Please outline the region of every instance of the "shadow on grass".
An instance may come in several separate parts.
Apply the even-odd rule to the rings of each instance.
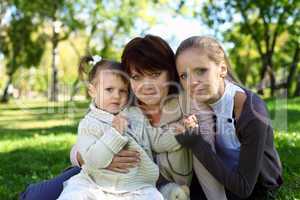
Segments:
[[[283,185],[280,189],[278,195],[278,199],[296,199],[300,198],[300,155],[300,141],[295,141],[298,143],[292,143],[285,139],[280,139],[280,138],[276,141],[277,145],[277,149],[282,163],[283,169],[284,184]]]
[[[20,129],[16,129],[4,128],[0,127],[0,139],[19,139],[23,138],[32,137],[36,134],[43,135],[48,135],[52,134],[56,135],[68,133],[72,133],[77,134],[77,123],[75,124],[67,125],[55,126],[48,128],[40,128]]]
[[[64,120],[68,119],[69,120],[77,120],[81,119],[84,116],[85,112],[83,111],[79,111],[81,112],[73,113],[49,113],[45,112],[41,113],[36,113],[25,116],[23,119],[16,119],[16,116],[6,117],[2,117],[2,120],[0,117],[0,127],[1,125],[1,124],[19,122],[30,122],[50,120]],[[10,119],[7,119],[8,118]]]
[[[15,150],[10,152],[4,153],[0,153],[1,160],[0,175],[0,193],[1,199],[9,200],[12,199],[17,199],[19,193],[23,191],[28,184],[38,182],[44,179],[48,179],[56,176],[57,175],[70,165],[69,158],[69,148],[71,147],[60,145],[51,145],[46,147],[32,148],[23,148]]]
[[[276,129],[280,131],[284,131],[295,132],[300,130],[300,110],[290,108],[286,110],[282,109],[272,110],[269,111],[271,120],[274,120],[275,116],[275,112],[278,116],[278,113],[285,113],[281,116],[285,118],[277,119],[277,121],[273,121],[273,126]],[[287,127],[284,127],[283,128],[282,124],[287,124]],[[280,122],[278,123],[276,125],[276,122]],[[285,114],[286,112],[286,116]],[[287,131],[286,129],[287,128]]]
[[[293,131],[295,132],[300,130],[300,110],[290,109],[288,111],[288,129],[289,131]],[[299,106],[300,108],[300,103]]]
[[[26,103],[22,104],[23,103],[17,103],[13,105],[11,105],[5,106],[4,104],[0,104],[1,110],[6,111],[13,111],[28,110],[32,111],[43,110],[53,109],[56,110],[65,108],[65,109],[69,108],[82,109],[88,108],[89,102],[85,101],[79,102],[63,102],[65,103],[60,102],[56,103],[57,102],[50,102],[46,104],[48,105],[43,106],[27,105]],[[37,102],[37,105],[41,103],[42,102]],[[44,101],[43,103],[45,103]]]
[[[37,110],[35,106],[34,108],[32,108],[28,109],[28,112],[23,113],[19,113],[16,111],[21,111],[22,109],[11,110],[11,109],[12,108],[6,109],[10,111],[4,112],[1,113],[3,110],[2,108],[0,112],[0,128],[4,128],[8,124],[21,122],[22,123],[26,123],[44,121],[45,121],[46,124],[48,120],[71,120],[77,122],[85,115],[87,111],[87,107],[77,108],[75,110],[62,107],[39,107]],[[21,118],[23,114],[24,118],[20,119]],[[86,104],[81,103],[84,105]]]

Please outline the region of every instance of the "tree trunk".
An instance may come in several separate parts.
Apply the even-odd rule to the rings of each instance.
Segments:
[[[276,84],[275,73],[273,69],[272,57],[271,57],[270,53],[265,53],[262,59],[262,68],[260,72],[260,74],[261,86],[257,92],[259,93],[257,94],[263,95],[264,93],[264,89],[266,88],[265,83],[265,81],[264,81],[267,75],[269,76],[270,83],[271,95],[272,96],[274,96],[274,93],[276,88]]]
[[[264,93],[264,88],[266,88],[265,83],[265,77],[268,67],[267,60],[266,56],[263,56],[262,61],[262,68],[260,72],[260,83],[261,87],[258,89],[257,93],[261,95],[265,94]]]
[[[271,93],[271,97],[273,97],[275,92],[276,86],[275,72],[274,71],[271,65],[268,69],[268,73],[270,78],[270,85]]]
[[[8,91],[10,84],[11,86],[12,80],[12,75],[9,75],[9,78],[7,82],[2,96],[0,102],[3,103],[8,103],[9,99],[9,95]]]
[[[289,74],[287,80],[287,90],[288,94],[286,95],[290,96],[292,84],[293,77],[295,73],[297,66],[297,65],[299,61],[300,49],[300,45],[298,44],[295,50],[294,57],[293,55],[293,60],[290,66]]]
[[[69,101],[73,101],[74,100],[74,96],[75,96],[79,89],[79,78],[77,77],[75,81],[74,81],[72,85],[70,97]]]
[[[50,101],[58,101],[58,72],[57,65],[58,47],[57,49],[58,43],[58,34],[56,30],[55,31],[55,26],[53,23],[52,30],[53,28],[52,45],[52,63],[51,70],[52,68],[51,79],[51,88],[50,97]]]
[[[298,74],[297,81],[296,89],[294,93],[294,97],[296,97],[300,96],[300,74]]]

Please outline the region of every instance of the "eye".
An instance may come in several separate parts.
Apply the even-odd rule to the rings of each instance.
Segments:
[[[197,68],[195,71],[197,75],[202,75],[203,74],[208,70],[205,68]]]
[[[120,90],[120,93],[128,95],[126,94],[128,94],[128,90],[124,89]]]
[[[140,80],[140,76],[135,74],[131,76],[131,79],[136,80],[134,81]]]
[[[179,78],[183,80],[186,80],[187,78],[187,73],[183,73],[179,75]]]
[[[113,92],[113,88],[111,87],[104,89],[109,92]]]
[[[151,72],[151,77],[157,78],[158,77],[161,75],[161,72],[153,72],[152,74]]]

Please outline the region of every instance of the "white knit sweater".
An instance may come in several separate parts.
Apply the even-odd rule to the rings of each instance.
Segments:
[[[85,163],[82,167],[82,171],[78,176],[89,176],[99,187],[105,191],[117,193],[134,191],[140,188],[149,187],[154,187],[159,175],[159,171],[157,165],[153,162],[151,149],[159,152],[174,151],[180,148],[180,146],[176,140],[172,132],[166,131],[162,129],[149,127],[144,125],[145,118],[141,111],[136,107],[132,107],[123,112],[129,120],[130,127],[124,135],[119,134],[112,126],[113,115],[96,108],[93,103],[90,106],[90,112],[81,121],[79,125],[78,132],[77,146]],[[129,149],[133,149],[139,151],[141,160],[137,167],[129,169],[129,173],[123,174],[104,169],[111,163],[114,155],[126,146]]]

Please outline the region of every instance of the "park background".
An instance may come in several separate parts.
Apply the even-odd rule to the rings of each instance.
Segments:
[[[75,141],[78,122],[85,113],[89,102],[84,83],[78,79],[77,67],[81,57],[88,54],[101,56],[105,58],[119,60],[124,45],[133,37],[148,34],[158,35],[167,40],[175,52],[181,40],[193,35],[210,35],[216,37],[223,45],[227,52],[236,75],[243,85],[258,93],[266,100],[275,131],[275,142],[283,164],[284,184],[278,195],[278,199],[300,199],[300,49],[300,0],[267,0],[263,1],[241,0],[222,0],[218,1],[206,0],[126,0],[122,1],[110,0],[0,0],[0,7],[0,200],[17,199],[19,193],[29,184],[54,177],[70,165],[68,152]]]

